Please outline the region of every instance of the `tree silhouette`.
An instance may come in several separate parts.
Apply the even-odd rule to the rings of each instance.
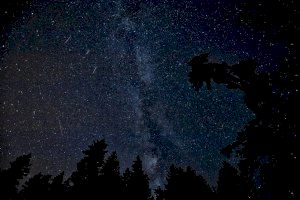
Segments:
[[[27,154],[29,155],[24,155],[19,157],[14,161],[10,163],[10,168],[3,170],[0,169],[0,183],[1,195],[1,199],[13,199],[16,197],[17,193],[17,188],[19,185],[20,180],[22,179],[29,174],[30,168],[30,162],[31,154]]]
[[[106,149],[107,146],[104,140],[95,141],[95,142],[86,150],[82,152],[86,155],[78,163],[76,171],[72,173],[70,178],[65,181],[63,172],[54,177],[40,173],[33,176],[24,183],[20,192],[16,192],[19,185],[19,180],[29,173],[29,167],[30,155],[21,156],[11,163],[11,167],[6,170],[1,170],[1,187],[8,190],[1,190],[1,199],[31,200],[44,199],[92,199],[115,200],[119,199],[146,200],[154,199],[151,194],[148,175],[143,170],[142,161],[138,155],[132,165],[131,169],[126,169],[121,178],[120,174],[119,163],[116,152],[113,152],[105,159]],[[156,189],[157,199],[197,199],[198,197],[202,199],[215,199],[214,194],[203,177],[196,175],[196,172],[188,166],[185,172],[182,168],[178,168],[171,166],[165,189]]]
[[[25,182],[23,186],[16,199],[29,200],[46,199],[63,199],[67,196],[65,196],[66,188],[63,181],[64,173],[61,173],[53,178],[51,178],[51,175],[44,175],[40,173],[39,173],[34,176]]]
[[[186,171],[179,167],[178,168],[172,165],[169,170],[167,178],[167,184],[165,185],[165,189],[160,189],[156,190],[157,200],[176,200],[187,199],[192,200],[201,199],[206,200],[204,199],[210,200],[215,199],[214,194],[204,178],[196,174],[196,172],[189,167],[187,167]]]
[[[84,197],[93,199],[98,193],[99,189],[101,189],[100,171],[104,162],[105,155],[107,151],[106,150],[107,145],[104,140],[95,141],[92,145],[90,145],[88,149],[83,151],[84,155],[85,155],[83,159],[78,162],[77,166],[77,170],[73,173],[68,181],[71,186],[70,189],[70,195],[74,198],[84,198]]]
[[[94,142],[84,153],[85,157],[78,163],[77,169],[71,176],[68,181],[64,182],[64,172],[52,178],[50,175],[43,175],[40,173],[27,180],[18,194],[17,189],[20,180],[29,173],[29,167],[30,155],[21,156],[11,163],[11,167],[5,170],[1,170],[1,199],[47,199],[102,199],[106,200],[115,199],[121,199],[146,200],[153,199],[151,195],[151,191],[149,187],[149,179],[142,166],[142,161],[138,155],[134,162],[131,169],[126,169],[122,177],[120,176],[119,163],[116,152],[112,152],[112,154],[105,159],[106,147],[104,140]],[[289,197],[284,199],[293,199],[293,196],[283,193],[287,186],[296,186],[289,183],[279,182],[285,180],[291,180],[284,177],[282,172],[281,165],[274,165],[266,159],[260,159],[261,162],[255,176],[245,173],[250,171],[252,166],[250,158],[243,158],[239,165],[239,171],[225,161],[219,173],[218,188],[215,194],[202,176],[197,175],[195,171],[188,167],[184,170],[183,168],[172,165],[169,170],[165,187],[156,189],[156,200],[207,199],[229,200],[260,199],[283,199],[282,197]],[[226,149],[232,149],[234,145],[238,146],[237,142]],[[256,182],[249,182],[250,177]],[[241,151],[237,155],[243,155]],[[247,147],[247,143],[243,144]]]
[[[125,185],[125,198],[123,199],[142,200],[147,200],[152,199],[151,195],[151,191],[149,188],[149,179],[147,174],[143,171],[142,162],[139,156],[138,155],[136,159],[133,163],[131,172],[129,169],[126,169],[123,176],[123,180]]]
[[[121,199],[123,195],[123,187],[121,178],[120,174],[120,170],[119,163],[116,152],[113,152],[106,160],[101,170],[102,188],[101,188],[103,199]]]
[[[50,199],[62,199],[66,197],[65,195],[66,191],[66,187],[64,181],[64,172],[61,173],[53,178],[50,185]]]
[[[50,183],[51,175],[43,175],[40,173],[27,180],[23,186],[23,188],[20,192],[19,198],[21,199],[28,200],[35,200],[46,199],[50,199]]]
[[[189,63],[192,67],[189,77],[191,82],[197,91],[205,81],[210,90],[210,81],[224,84],[231,89],[236,88],[245,92],[244,100],[246,104],[255,114],[256,118],[248,123],[243,130],[238,135],[236,141],[224,149],[223,151],[227,156],[234,151],[240,159],[239,168],[243,177],[247,177],[248,181],[253,183],[257,189],[257,194],[252,193],[247,195],[251,198],[260,198],[283,199],[296,199],[296,181],[295,174],[297,174],[296,163],[296,149],[298,142],[296,135],[299,131],[299,124],[296,116],[300,113],[299,99],[299,89],[298,85],[300,85],[298,64],[283,62],[277,71],[272,72],[258,72],[254,61],[244,61],[234,65],[230,66],[225,63],[208,63],[208,54],[203,54],[192,59]]]
[[[218,186],[217,191],[218,200],[244,200],[248,199],[248,196],[247,196],[249,188],[247,188],[247,185],[243,179],[240,175],[237,169],[236,169],[226,162],[223,162],[223,165],[219,172],[219,175],[217,183]]]

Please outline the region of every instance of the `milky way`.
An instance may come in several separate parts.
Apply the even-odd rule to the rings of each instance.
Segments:
[[[3,126],[1,132],[2,141],[1,152],[6,161],[1,164],[7,167],[8,161],[22,154],[31,152],[33,157],[32,174],[39,171],[55,174],[62,170],[69,174],[75,169],[76,163],[82,156],[81,151],[95,140],[105,138],[111,151],[116,150],[120,159],[122,169],[129,166],[136,155],[141,155],[153,185],[160,185],[167,167],[172,163],[183,166],[191,165],[213,185],[220,165],[224,159],[219,152],[221,148],[232,142],[236,134],[253,116],[243,103],[243,94],[238,91],[231,91],[220,85],[213,85],[213,90],[196,92],[192,89],[187,77],[189,69],[186,63],[194,56],[204,52],[210,52],[212,59],[217,62],[222,61],[233,63],[245,58],[256,58],[267,57],[271,52],[258,35],[243,35],[243,29],[233,29],[232,20],[223,16],[204,4],[182,1],[175,3],[171,1],[138,1],[120,0],[118,1],[74,1],[45,3],[38,1],[32,4],[27,13],[13,24],[6,43],[6,52],[2,60],[1,69],[5,74],[1,84],[2,95],[1,119]]]

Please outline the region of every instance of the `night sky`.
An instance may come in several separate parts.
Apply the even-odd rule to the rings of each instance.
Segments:
[[[254,116],[243,102],[243,92],[227,89],[222,85],[213,84],[213,91],[202,90],[196,93],[188,81],[189,60],[200,53],[209,52],[214,63],[224,61],[232,64],[244,59],[253,58],[258,61],[260,68],[266,69],[280,57],[277,52],[284,52],[284,45],[271,42],[263,32],[253,29],[242,23],[236,24],[236,16],[241,11],[235,5],[233,0],[213,1],[192,1],[116,0],[54,1],[33,1],[6,30],[6,39],[1,48],[5,50],[1,62],[1,152],[3,160],[1,166],[6,167],[10,161],[20,155],[32,152],[32,174],[39,172],[56,174],[64,170],[68,176],[75,168],[82,155],[81,151],[87,148],[93,140],[105,138],[111,151],[116,149],[123,169],[129,166],[136,155],[140,155],[151,178],[152,185],[160,185],[166,170],[171,163],[183,166],[191,165],[212,184],[216,182],[217,172],[224,158],[220,153],[220,149],[233,141],[237,131],[241,130],[246,122],[250,121]]]

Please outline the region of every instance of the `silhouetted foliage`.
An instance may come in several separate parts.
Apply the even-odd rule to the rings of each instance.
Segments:
[[[180,167],[178,168],[172,165],[169,170],[167,178],[167,183],[164,190],[160,188],[156,190],[157,200],[176,200],[187,199],[192,200],[201,199],[206,200],[204,199],[211,200],[216,198],[213,192],[206,181],[203,177],[196,174],[196,172],[189,167],[187,167],[186,171]]]
[[[239,89],[245,92],[244,100],[246,104],[255,114],[256,118],[248,123],[242,132],[238,133],[237,140],[222,151],[228,156],[234,151],[240,159],[239,168],[243,177],[247,177],[249,182],[252,182],[257,189],[256,194],[252,191],[249,195],[250,198],[291,199],[295,199],[296,195],[296,181],[295,174],[297,174],[296,166],[296,148],[298,141],[296,136],[299,131],[299,121],[296,116],[298,115],[300,110],[299,102],[299,71],[298,64],[286,62],[282,63],[278,70],[271,72],[259,72],[254,61],[244,61],[234,65],[230,66],[224,63],[208,63],[208,54],[204,54],[193,58],[189,64],[193,67],[189,75],[190,81],[197,91],[201,86],[204,81],[210,90],[210,81],[224,84],[231,89]]]
[[[116,152],[112,152],[106,159],[106,149],[107,145],[104,140],[99,140],[90,145],[88,149],[83,151],[84,157],[78,162],[76,171],[72,173],[70,178],[64,181],[64,172],[52,178],[52,176],[39,173],[35,175],[26,181],[19,192],[17,189],[19,186],[19,180],[29,173],[29,167],[30,155],[21,156],[11,163],[11,167],[8,169],[0,171],[1,195],[1,199],[18,199],[22,200],[49,199],[101,199],[106,200],[129,199],[144,200],[152,199],[151,195],[151,191],[149,187],[149,179],[147,175],[143,170],[142,166],[142,162],[139,156],[137,157],[132,166],[132,170],[127,169],[124,173],[123,178],[120,174],[120,170],[119,163]]]
[[[101,170],[102,188],[101,193],[102,191],[102,196],[106,199],[121,199],[123,196],[123,187],[121,178],[120,173],[119,163],[116,152],[113,152],[106,160]]]
[[[123,180],[125,184],[125,199],[140,200],[145,200],[152,199],[151,195],[151,191],[149,188],[149,179],[147,174],[143,171],[142,162],[139,156],[138,155],[135,161],[134,161],[132,166],[132,170],[126,169],[126,170],[123,176]]]
[[[218,185],[217,192],[218,200],[243,200],[248,199],[247,192],[250,188],[247,188],[247,185],[245,181],[240,175],[237,169],[236,169],[228,163],[223,161],[223,165],[219,172],[219,175],[217,185]]]
[[[51,176],[49,175],[43,175],[40,173],[27,180],[23,186],[23,188],[20,192],[19,198],[26,200],[33,200],[46,199],[50,199],[50,195],[49,197],[50,191],[50,182]]]
[[[63,177],[64,179],[64,173],[60,173],[60,174],[53,178],[51,178],[51,175],[44,175],[40,173],[38,174],[33,176],[33,177],[26,181],[18,195],[18,199],[30,200],[45,199],[45,200],[49,199],[61,199],[65,198],[66,186],[65,188]]]
[[[100,171],[104,162],[105,155],[107,151],[106,150],[107,145],[104,140],[94,142],[92,145],[90,145],[88,149],[83,151],[84,157],[77,165],[77,171],[73,172],[69,180],[71,187],[70,191],[70,195],[74,198],[78,198],[82,197],[92,198],[98,194],[99,190],[103,184],[100,178]]]
[[[53,178],[50,185],[50,190],[49,199],[58,199],[66,197],[65,195],[66,191],[66,187],[64,181],[64,172],[61,173]]]
[[[20,180],[22,179],[29,174],[30,168],[30,162],[31,154],[27,154],[29,155],[24,155],[19,157],[14,161],[10,163],[10,168],[3,170],[0,169],[0,185],[1,199],[5,200],[6,199],[13,199],[16,197],[17,193],[17,188],[19,185]]]

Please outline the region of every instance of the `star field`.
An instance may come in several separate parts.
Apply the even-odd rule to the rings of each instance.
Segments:
[[[33,157],[32,175],[40,171],[54,174],[64,170],[68,175],[75,169],[76,163],[82,156],[81,152],[96,139],[105,138],[111,150],[117,150],[122,169],[129,166],[136,155],[141,155],[153,185],[160,185],[166,169],[172,163],[185,166],[192,166],[213,184],[223,158],[219,152],[221,148],[232,142],[236,134],[253,116],[243,103],[243,94],[238,91],[231,91],[220,85],[213,85],[214,90],[195,92],[186,78],[189,68],[186,63],[194,56],[204,52],[210,52],[213,61],[233,63],[246,58],[256,58],[262,67],[267,67],[272,64],[262,62],[262,58],[272,57],[279,49],[287,49],[284,45],[270,42],[263,33],[258,32],[245,25],[237,27],[234,22],[239,9],[223,1],[194,1],[132,1],[128,0],[100,1],[52,1],[47,3],[40,1],[34,1],[25,13],[11,25],[11,30],[4,45],[5,53],[2,58],[1,71],[3,78],[1,82],[1,139],[2,166],[6,166],[10,160],[22,154],[31,152]]]

